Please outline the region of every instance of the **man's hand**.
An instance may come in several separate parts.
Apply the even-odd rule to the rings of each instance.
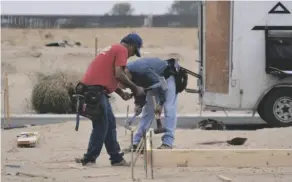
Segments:
[[[159,105],[158,104],[155,110],[155,114],[159,116],[161,115],[163,106]]]
[[[126,101],[131,99],[132,98],[132,94],[131,94],[127,92],[124,92],[120,95],[122,99]]]
[[[138,115],[142,112],[142,110],[141,106],[137,105],[135,105],[134,111],[135,115],[139,116]]]
[[[117,88],[115,91],[122,99],[126,101],[132,98],[133,95],[127,92],[122,91],[120,88]]]

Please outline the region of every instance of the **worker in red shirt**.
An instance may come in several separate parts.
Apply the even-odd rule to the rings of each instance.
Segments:
[[[81,92],[84,96],[85,108],[81,108],[83,114],[91,120],[93,128],[90,138],[87,151],[82,158],[76,158],[74,162],[84,165],[95,162],[101,151],[104,143],[107,151],[110,156],[111,166],[128,166],[129,164],[124,160],[117,138],[116,125],[116,121],[108,98],[108,94],[115,92],[125,100],[129,100],[131,98],[131,94],[125,92],[118,88],[118,84],[121,83],[131,90],[136,96],[141,96],[145,95],[143,88],[136,85],[128,78],[124,71],[128,58],[135,55],[140,57],[140,50],[143,42],[141,37],[135,33],[131,33],[122,39],[120,43],[111,46],[100,52],[89,66],[81,82],[76,86],[76,92]]]

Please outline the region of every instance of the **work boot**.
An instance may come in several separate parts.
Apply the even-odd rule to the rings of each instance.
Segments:
[[[122,150],[122,152],[126,153],[130,153],[132,149],[132,148],[131,144],[129,147]],[[137,145],[134,144],[133,147],[133,152],[135,152],[137,148]]]
[[[132,148],[131,145],[127,148],[122,150],[122,152],[126,153],[130,153]],[[137,148],[137,145],[134,144],[133,147],[133,152],[136,152]],[[141,151],[141,154],[143,154],[143,153],[144,145]]]
[[[123,166],[127,167],[131,165],[130,163],[126,162],[127,161],[123,159],[122,161],[118,162],[111,162],[111,165],[114,166]]]
[[[156,149],[172,149],[172,147],[168,145],[164,144],[163,144]]]
[[[75,162],[77,163],[81,163],[83,167],[84,166],[88,164],[95,164],[96,162],[96,161],[92,159],[93,160],[91,160],[84,158],[75,158]]]

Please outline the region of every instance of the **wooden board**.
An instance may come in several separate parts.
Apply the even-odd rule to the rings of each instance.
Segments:
[[[205,87],[207,92],[211,92],[227,94],[229,89],[229,51],[230,29],[230,1],[205,1],[205,57],[206,55],[205,72],[206,75],[205,80]]]
[[[152,132],[152,136],[153,134],[153,128],[150,128],[146,134],[146,153],[147,151],[146,159],[143,159],[147,161],[147,167],[150,168],[151,171],[151,162],[152,162],[154,161],[150,158],[153,157],[153,155],[152,155],[153,153],[152,154],[153,150],[152,145],[151,141],[152,143],[152,138],[150,133]]]
[[[175,149],[171,150],[153,149],[153,166],[156,167],[288,167],[292,167],[292,149],[278,149],[231,149],[195,149],[183,150]],[[142,165],[141,163],[137,163],[137,165]]]

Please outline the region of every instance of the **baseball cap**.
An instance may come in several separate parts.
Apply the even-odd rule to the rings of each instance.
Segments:
[[[143,42],[143,41],[141,37],[136,33],[131,33],[129,34],[122,39],[121,42],[123,42],[131,45],[135,45],[136,47],[135,54],[137,57],[141,57],[140,50],[141,46],[142,48]]]

